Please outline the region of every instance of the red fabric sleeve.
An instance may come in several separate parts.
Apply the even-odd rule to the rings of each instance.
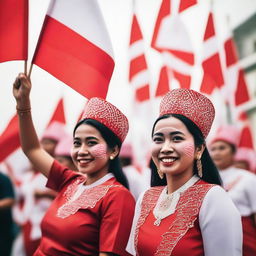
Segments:
[[[122,187],[115,187],[110,189],[108,193],[104,199],[102,206],[102,219],[100,229],[100,242],[99,246],[100,252],[111,252],[119,255],[126,256],[131,255],[125,251],[131,229],[134,212],[135,204],[135,200],[131,194],[126,188]]]
[[[58,161],[54,160],[49,174],[47,184],[46,182],[46,187],[47,187],[56,191],[59,192],[68,181],[72,180],[80,175],[74,171],[70,170],[66,167],[60,164]]]

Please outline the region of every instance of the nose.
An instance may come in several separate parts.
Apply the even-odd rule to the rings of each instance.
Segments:
[[[82,143],[78,150],[78,154],[81,155],[88,155],[89,153],[87,146],[83,143],[83,145]]]
[[[174,151],[172,143],[169,141],[165,141],[161,149],[161,153],[166,153],[173,152]]]

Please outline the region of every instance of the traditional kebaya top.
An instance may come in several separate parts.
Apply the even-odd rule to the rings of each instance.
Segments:
[[[129,255],[125,250],[126,245],[131,227],[135,203],[133,197],[130,192],[117,181],[112,174],[108,174],[94,183],[87,186],[82,184],[86,181],[86,177],[76,172],[69,170],[55,161],[52,166],[48,180],[47,186],[59,192],[44,218],[42,224],[42,238],[41,243],[35,255],[39,256],[44,255],[71,255],[75,256],[88,255],[97,255],[101,252],[109,252],[124,256]]]
[[[154,187],[145,192],[137,201],[133,225],[128,244],[126,249],[133,255],[141,256],[154,255],[158,255],[165,256],[169,255],[182,256],[186,255],[201,256],[214,256],[219,255],[238,256],[242,256],[242,234],[241,219],[237,210],[225,191],[220,186],[209,184],[194,177],[190,180],[179,189],[170,195],[166,194],[166,187]],[[164,211],[166,205],[166,212]]]
[[[233,201],[242,216],[249,216],[252,214],[256,214],[256,176],[248,171],[234,167],[230,167],[220,171],[220,175],[223,181],[224,187],[227,190],[229,195]]]

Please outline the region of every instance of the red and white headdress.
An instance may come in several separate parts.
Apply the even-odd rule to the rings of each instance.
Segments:
[[[58,143],[55,149],[54,154],[56,156],[71,156],[71,149],[73,145],[73,137],[68,134],[66,134],[66,136],[61,139]]]
[[[84,112],[82,116],[82,119],[93,119],[103,124],[108,128],[123,142],[128,132],[129,128],[128,120],[124,114],[116,107],[110,103],[105,100],[100,98],[94,97],[89,100],[86,105],[85,108]]]
[[[223,141],[230,144],[235,145],[233,146],[238,147],[239,142],[240,138],[240,131],[237,126],[231,125],[223,125],[217,129],[216,133],[210,142],[210,144],[211,144],[217,141]]]
[[[47,127],[43,134],[41,139],[51,139],[56,141],[57,142],[58,142],[63,138],[65,137],[67,133],[65,129],[65,125],[64,124],[57,121],[54,121]]]
[[[200,93],[190,89],[178,88],[180,89],[175,89],[168,92],[162,99],[160,105],[160,116],[167,114],[178,114],[182,115],[186,117],[196,124],[203,134],[204,138],[206,138],[211,128],[211,126],[215,116],[215,110],[213,105],[211,101],[205,96]]]
[[[243,161],[247,162],[249,167],[250,171],[254,172],[256,168],[256,153],[253,149],[244,147],[241,147],[237,149],[235,156],[235,161]]]

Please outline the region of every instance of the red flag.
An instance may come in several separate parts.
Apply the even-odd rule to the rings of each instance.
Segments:
[[[187,1],[183,0],[179,1],[178,5],[175,5],[176,1],[163,0],[158,14],[151,43],[151,46],[155,49],[164,54],[164,58],[165,64],[172,72],[174,77],[179,83],[181,88],[189,88],[191,80],[191,68],[194,64],[194,54],[192,44],[185,25],[181,19],[180,14],[189,7],[194,5],[198,2],[194,0]]]
[[[18,116],[16,115],[15,114],[13,118],[12,118],[3,132],[0,137],[0,148],[3,150],[0,150],[0,162],[1,162],[9,155],[20,147],[19,133],[19,129]]]
[[[149,78],[148,69],[144,52],[143,38],[142,33],[136,16],[134,13],[133,17],[130,38],[129,50],[130,56],[130,61],[129,80],[133,87],[135,94],[135,100],[141,102],[150,99],[150,93]]]
[[[254,148],[253,143],[253,138],[251,130],[249,126],[250,125],[245,125],[242,129],[240,137],[239,147],[249,148],[252,149]]]
[[[159,78],[155,95],[157,97],[165,95],[169,90],[170,90],[169,85],[168,68],[165,66],[163,66],[160,71],[160,73]]]
[[[61,98],[58,103],[54,112],[51,119],[50,120],[47,126],[47,127],[52,123],[55,121],[60,122],[58,123],[66,124],[66,120],[64,110],[64,102],[63,98]]]
[[[3,132],[0,137],[0,148],[4,148],[5,149],[0,151],[0,163],[4,160],[11,154],[20,147],[19,132],[19,127],[18,116],[15,114]],[[64,113],[63,100],[64,99],[60,99],[47,127],[49,127],[51,123],[57,122],[61,124],[65,125],[66,121]]]
[[[61,0],[52,0],[50,4],[32,62],[48,72],[87,98],[96,97],[106,98],[109,84],[114,68],[114,63],[111,43],[105,25],[100,9],[96,0],[92,1],[77,0],[75,4],[71,1]]]
[[[227,95],[230,97],[234,96],[233,103],[236,107],[250,100],[249,94],[244,75],[244,71],[239,67],[237,51],[236,50],[235,44],[231,35],[230,34],[224,44],[225,53],[226,65],[226,75],[227,81],[228,91]]]
[[[28,54],[28,0],[1,0],[0,3],[0,62],[15,60],[27,60]]]
[[[204,36],[204,47],[203,51],[204,59],[202,63],[203,71],[204,72],[201,84],[200,91],[207,94],[211,94],[215,88],[220,88],[224,85],[224,81],[223,77],[222,70],[219,53],[218,51],[217,40],[215,32],[213,16],[213,12],[210,12],[208,18],[207,24]]]

